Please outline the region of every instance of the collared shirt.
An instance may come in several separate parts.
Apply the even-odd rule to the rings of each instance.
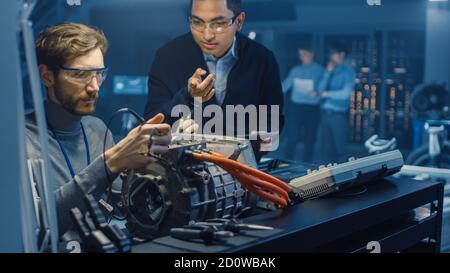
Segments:
[[[232,68],[238,59],[236,51],[236,38],[235,38],[232,45],[230,49],[224,56],[220,58],[216,58],[212,55],[204,54],[205,61],[211,74],[215,75],[215,80],[214,84],[215,94],[216,100],[218,104],[222,104],[224,100],[226,93],[228,76]]]
[[[353,68],[350,64],[345,63],[335,67],[335,68],[331,73],[327,71],[324,74],[319,85],[318,92],[328,91],[328,97],[324,99],[324,100],[321,106],[322,109],[329,110],[337,112],[345,112],[349,111],[350,96],[355,86],[355,80],[356,76],[355,72]]]
[[[314,90],[316,90],[319,82],[324,72],[324,68],[320,65],[316,63],[313,63],[308,65],[298,65],[292,68],[288,76],[282,83],[283,88],[283,92],[285,93],[292,89],[291,96],[291,101],[298,104],[308,104],[315,105],[319,104],[320,100],[318,97],[314,97],[308,98],[301,94],[301,90],[297,90],[298,86],[294,83],[297,79],[302,80],[312,80],[313,82]]]

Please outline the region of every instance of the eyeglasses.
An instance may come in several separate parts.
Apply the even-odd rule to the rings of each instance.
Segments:
[[[97,84],[100,85],[104,82],[107,76],[108,71],[108,67],[100,68],[71,68],[60,66],[60,69],[63,70],[64,75],[66,78],[78,83],[83,84],[89,84],[92,80],[93,77],[95,77],[97,81]]]
[[[200,19],[194,17],[189,17],[190,24],[193,29],[197,31],[202,32],[208,27],[214,34],[220,34],[225,32],[229,27],[233,25],[237,17],[238,16],[234,16],[234,17],[228,20],[222,21],[209,22],[209,23],[205,22]]]

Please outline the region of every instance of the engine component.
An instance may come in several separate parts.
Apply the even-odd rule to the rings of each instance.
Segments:
[[[322,196],[360,184],[368,182],[377,178],[382,178],[398,172],[403,165],[403,157],[399,150],[398,150],[370,156],[358,159],[350,158],[348,162],[340,164],[330,164],[326,166],[319,166],[319,169],[313,171],[309,170],[307,175],[291,180],[290,185],[293,189],[293,191],[301,201]]]
[[[200,151],[200,153],[196,152],[192,152],[192,156],[197,159],[214,163],[218,165],[229,173],[239,181],[247,189],[264,199],[274,203],[280,207],[283,208],[287,207],[290,202],[289,194],[292,190],[289,186],[279,179],[256,169],[230,159],[219,153],[211,151],[205,151],[207,152]]]
[[[200,135],[177,135],[169,148],[169,152],[160,160],[141,169],[130,170],[123,178],[122,193],[122,201],[127,217],[127,229],[136,237],[147,239],[163,236],[169,234],[171,228],[180,227],[198,221],[204,221],[211,218],[235,218],[251,211],[256,205],[257,197],[242,187],[240,183],[227,172],[213,163],[208,163],[194,158],[186,153],[186,151],[212,150],[225,155],[232,155],[239,161],[256,168],[256,162],[248,141],[240,139]]]

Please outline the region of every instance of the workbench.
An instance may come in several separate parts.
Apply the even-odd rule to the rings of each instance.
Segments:
[[[439,182],[419,181],[410,179],[387,177],[389,178],[369,182],[358,194],[358,189],[300,203],[282,210],[262,212],[258,214],[244,219],[245,223],[271,226],[275,228],[271,233],[252,234],[233,238],[230,242],[223,245],[208,245],[186,242],[166,236],[149,242],[138,244],[133,247],[133,252],[158,253],[167,253],[262,252],[397,252],[417,251],[439,252],[441,240],[443,197],[444,184]]]

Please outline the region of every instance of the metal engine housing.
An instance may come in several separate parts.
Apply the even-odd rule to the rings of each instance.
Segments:
[[[127,216],[127,228],[133,236],[144,239],[149,239],[169,234],[170,228],[183,226],[183,225],[212,218],[225,218],[238,217],[248,213],[256,206],[257,197],[242,187],[240,183],[229,174],[215,164],[199,161],[186,154],[186,150],[210,149],[228,156],[233,154],[238,160],[256,168],[256,161],[248,141],[242,139],[228,138],[200,135],[181,135],[170,145],[168,153],[163,156],[164,161],[155,162],[141,169],[130,170],[123,178],[122,191],[122,204]]]

